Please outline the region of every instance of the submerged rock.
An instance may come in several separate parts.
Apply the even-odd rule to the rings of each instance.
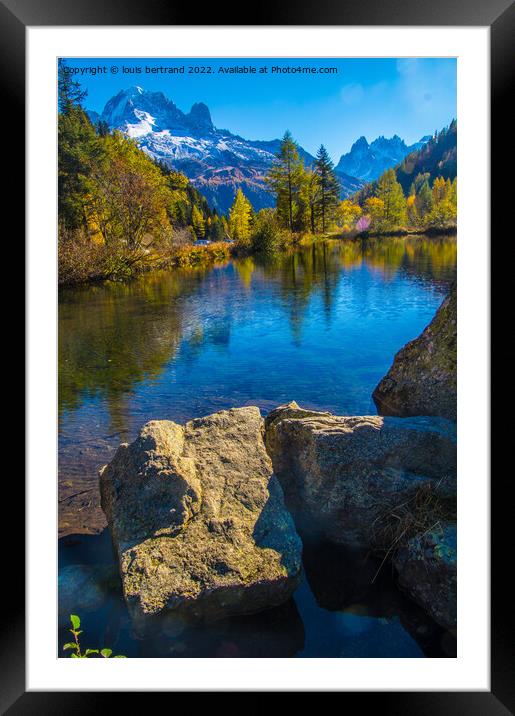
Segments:
[[[398,572],[400,585],[407,590],[414,600],[428,612],[437,623],[446,628],[456,628],[457,622],[457,537],[456,524],[448,524],[414,537],[397,551],[393,561]]]
[[[417,415],[437,415],[456,421],[457,409],[457,380],[456,375],[457,337],[457,292],[455,284],[449,296],[445,299],[431,322],[418,338],[406,344],[396,355],[390,369],[374,390],[373,397],[379,412],[384,415],[410,416]]]
[[[101,501],[118,554],[125,597],[130,611],[137,624],[145,622],[147,617],[173,610],[182,617],[213,620],[232,615],[253,613],[281,604],[289,598],[299,582],[301,566],[301,544],[290,515],[284,505],[283,494],[264,446],[260,411],[255,406],[224,411],[180,425],[169,421],[154,421],[146,424],[133,444],[122,444],[112,461],[100,471]]]
[[[271,412],[265,421],[265,440],[274,468],[291,507],[302,530],[318,533],[335,543],[367,548],[376,546],[376,529],[378,521],[398,505],[410,498],[422,485],[430,484],[446,498],[456,492],[456,446],[453,425],[447,421],[405,420],[375,416],[359,416],[341,417],[326,413],[300,409],[295,402]]]
[[[58,579],[58,608],[59,624],[64,625],[68,623],[70,614],[81,614],[99,610],[118,587],[119,579],[116,573],[116,567],[109,565],[91,565],[76,564],[65,566],[59,570]]]

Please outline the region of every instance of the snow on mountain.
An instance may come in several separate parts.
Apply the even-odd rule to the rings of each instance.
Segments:
[[[89,111],[90,116],[107,123],[111,130],[118,130],[135,139],[139,145],[149,156],[171,168],[181,171],[189,177],[195,187],[204,194],[212,206],[222,213],[230,208],[237,190],[241,188],[257,210],[274,204],[274,199],[266,186],[264,178],[274,159],[281,140],[261,141],[247,140],[226,130],[215,128],[208,107],[202,103],[195,103],[189,113],[184,113],[161,92],[150,92],[136,86],[121,91],[107,102],[101,115]],[[342,187],[342,197],[352,194],[362,186],[362,182],[344,171],[338,172]],[[311,165],[315,159],[300,147],[299,151],[307,165]]]
[[[337,169],[345,172],[366,182],[375,180],[386,170],[399,164],[409,153],[422,147],[431,137],[427,135],[409,147],[397,134],[390,139],[380,136],[369,144],[364,136],[360,137],[352,146],[350,152],[342,156],[338,162]]]

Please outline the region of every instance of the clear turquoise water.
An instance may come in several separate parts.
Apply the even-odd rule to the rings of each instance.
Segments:
[[[456,274],[456,239],[417,237],[362,243],[329,241],[271,260],[243,259],[210,268],[148,275],[127,284],[110,284],[61,290],[59,305],[60,500],[79,490],[95,491],[97,468],[108,461],[119,441],[131,439],[139,427],[149,419],[163,418],[182,421],[233,406],[258,405],[264,414],[276,405],[295,399],[301,405],[345,414],[377,413],[370,393],[388,369],[397,350],[427,326]],[[107,633],[129,653],[142,655],[279,656],[444,656],[449,651],[448,638],[429,624],[398,593],[388,573],[370,591],[362,587],[351,597],[336,590],[328,608],[320,594],[333,587],[323,575],[310,579],[308,569],[292,604],[263,616],[234,621],[192,634],[165,636],[142,642],[134,639],[118,592],[110,593],[101,607],[82,616],[92,637]],[[112,562],[105,535],[60,539],[60,565]],[[91,527],[99,515],[93,498],[80,515],[85,528]],[[331,573],[348,555],[336,553],[326,572]],[[315,562],[332,550],[317,545]],[[361,566],[364,557],[352,557]]]

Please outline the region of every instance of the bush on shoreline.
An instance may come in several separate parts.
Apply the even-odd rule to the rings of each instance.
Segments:
[[[176,267],[190,267],[229,260],[231,253],[230,243],[222,242],[215,242],[205,245],[186,244],[178,246],[170,243],[144,248],[130,248],[122,244],[114,246],[92,242],[85,232],[74,232],[73,236],[69,236],[68,232],[62,231],[59,236],[58,245],[58,285],[72,285],[107,280],[119,281],[126,280],[146,271]]]

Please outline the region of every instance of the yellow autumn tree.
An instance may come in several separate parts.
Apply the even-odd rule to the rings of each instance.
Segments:
[[[433,204],[435,205],[445,200],[447,192],[447,188],[445,180],[441,177],[436,177],[433,184],[432,190]]]
[[[354,203],[349,199],[345,199],[339,203],[336,217],[338,226],[351,230],[355,225],[356,222],[362,214],[362,210],[360,206]]]
[[[385,209],[385,205],[383,200],[377,197],[370,197],[365,202],[365,211],[371,221],[371,229],[375,230],[381,228],[384,220]]]
[[[410,194],[406,201],[406,206],[408,222],[410,226],[414,227],[419,226],[420,218],[417,206],[416,199],[417,198],[415,194]]]
[[[238,189],[232,206],[229,215],[229,233],[232,239],[239,245],[243,247],[250,247],[251,233],[252,207],[250,203],[243,193],[241,189]]]
[[[165,176],[149,157],[140,150],[135,143],[125,138],[122,134],[115,132],[104,139],[105,160],[96,165],[89,179],[90,212],[107,245],[112,245],[120,241],[130,250],[139,249],[144,238],[151,236],[155,240],[172,233],[167,211],[171,197]]]
[[[452,183],[449,179],[445,180],[441,177],[437,177],[434,181],[432,190],[433,204],[431,211],[427,218],[429,225],[440,227],[451,227],[456,224],[457,216],[457,181],[456,177]]]

